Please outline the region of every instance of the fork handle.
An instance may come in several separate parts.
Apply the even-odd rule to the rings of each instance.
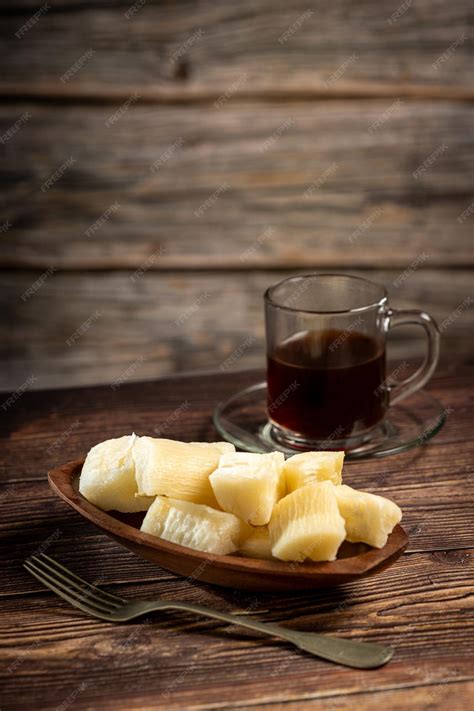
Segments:
[[[265,623],[238,615],[231,614],[203,606],[183,602],[162,601],[155,603],[149,603],[148,612],[159,609],[172,609],[183,610],[244,627],[252,630],[283,639],[290,642],[300,649],[319,657],[346,666],[357,668],[375,668],[387,663],[393,655],[394,651],[392,647],[337,638],[320,634],[291,630],[272,623]]]

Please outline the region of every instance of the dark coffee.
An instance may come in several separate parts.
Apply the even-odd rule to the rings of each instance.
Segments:
[[[385,345],[362,333],[334,330],[308,331],[298,333],[281,343],[268,358],[268,414],[275,423],[294,432],[316,440],[328,440],[328,449],[331,441],[345,438],[371,428],[383,418],[388,399],[385,384]]]

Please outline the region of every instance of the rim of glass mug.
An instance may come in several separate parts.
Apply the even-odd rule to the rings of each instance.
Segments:
[[[287,311],[311,314],[331,315],[354,313],[368,310],[388,304],[388,294],[386,288],[379,284],[363,277],[338,273],[323,273],[313,272],[288,277],[271,286],[265,291],[264,296],[265,302],[276,308]],[[377,290],[379,297],[370,303],[359,307],[340,309],[329,309],[305,308],[290,306],[275,300],[275,292],[283,286],[291,282],[302,281],[309,278],[320,279],[333,278],[335,277],[348,281],[356,282],[354,281],[362,282],[373,290]]]

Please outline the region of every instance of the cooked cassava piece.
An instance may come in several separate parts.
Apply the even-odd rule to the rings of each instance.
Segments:
[[[239,553],[244,556],[253,558],[264,559],[273,559],[271,548],[268,526],[258,526],[250,529],[250,535],[244,537],[240,545]]]
[[[303,561],[307,559],[314,561],[331,561],[335,559],[339,547],[345,537],[345,529],[344,520],[339,512],[335,492],[336,486],[329,480],[299,488],[280,500],[274,508],[269,526],[269,530],[273,556],[284,561]]]
[[[182,545],[216,554],[238,553],[248,557],[289,561],[327,561],[335,559],[340,543],[345,539],[351,542],[363,542],[378,548],[383,547],[396,524],[401,520],[401,511],[396,504],[380,496],[356,490],[341,483],[344,452],[310,452],[294,455],[285,462],[283,454],[276,452],[266,454],[236,453],[234,446],[226,442],[207,443],[195,442],[190,443],[132,435],[102,442],[91,449],[83,466],[79,487],[80,493],[99,508],[125,512],[148,511],[143,522],[142,531]]]
[[[400,508],[393,502],[383,497],[366,492],[356,490],[346,485],[334,487],[340,513],[345,521],[347,540],[351,542],[363,542],[377,548],[382,548],[386,544],[388,536],[396,525],[400,522],[402,515]]]
[[[221,454],[226,454],[230,453],[235,452],[235,446],[228,442],[223,442],[217,441],[219,442],[190,442],[189,444],[199,447],[209,447],[210,445],[218,449]]]
[[[182,442],[166,439],[157,439],[149,437],[141,437],[135,444],[133,453],[136,467],[135,472],[139,493],[147,496],[162,495],[177,499],[219,508],[209,481],[209,475],[217,468],[221,452],[219,448],[211,444],[199,446],[195,444]]]
[[[287,494],[299,488],[308,484],[326,480],[330,480],[337,485],[342,483],[342,470],[344,458],[344,451],[331,452],[321,451],[322,452],[312,451],[293,455],[286,460],[284,467],[286,482]]]
[[[218,468],[210,475],[209,479],[214,493],[219,504],[223,510],[234,514],[244,521],[253,525],[266,525],[270,519],[274,505],[285,493],[284,477],[283,472],[284,454],[276,452],[265,454],[235,453],[223,454],[220,458]]]
[[[241,523],[234,515],[216,510],[204,505],[158,496],[149,509],[144,519],[140,530],[163,539],[180,545],[218,555],[225,555],[236,551],[239,547],[241,531]]]
[[[132,435],[104,441],[95,446],[89,451],[82,469],[79,487],[80,493],[89,501],[104,510],[117,510],[123,512],[134,512],[147,510],[154,499],[139,495],[135,478],[135,466],[133,456],[133,448],[138,436]]]

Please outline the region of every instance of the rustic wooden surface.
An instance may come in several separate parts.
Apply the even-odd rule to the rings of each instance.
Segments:
[[[4,0],[0,6],[0,59],[5,70],[0,81],[0,131],[2,155],[0,214],[0,266],[2,321],[0,328],[0,388],[16,390],[33,375],[32,388],[112,382],[131,366],[130,380],[218,366],[250,337],[237,367],[260,366],[262,353],[261,291],[290,270],[343,270],[371,275],[388,286],[407,270],[395,294],[396,303],[428,309],[442,322],[464,303],[461,314],[444,333],[444,357],[464,357],[472,348],[472,312],[465,302],[472,294],[473,155],[472,14],[468,0],[365,1],[337,0],[325,8],[300,0],[146,2],[130,15],[131,0],[57,0],[18,38],[17,33],[39,8],[33,0]],[[421,352],[406,331],[393,336],[398,357]],[[102,317],[70,347],[65,340],[97,310]],[[40,189],[70,158],[74,161],[50,188]],[[181,323],[178,319],[197,302],[200,307]],[[78,61],[81,66],[70,78],[60,79]],[[90,228],[106,213],[107,217],[92,233]]]
[[[49,277],[33,297],[24,302],[20,297],[40,274],[6,273],[3,280],[3,304],[4,323],[0,328],[0,352],[5,365],[0,371],[0,389],[13,390],[34,377],[28,388],[59,387],[64,384],[113,383],[116,379],[141,380],[188,370],[234,370],[246,367],[263,367],[265,355],[263,309],[263,292],[270,285],[291,272],[241,271],[183,273],[179,272],[156,273],[148,271],[132,282],[129,271],[76,274],[72,284],[70,273],[59,272]],[[395,308],[424,308],[443,325],[441,356],[444,361],[472,357],[474,345],[474,313],[472,307],[472,270],[420,269],[405,279],[401,270],[353,270],[349,273],[356,273],[387,285]],[[416,361],[424,351],[422,330],[411,327],[394,329],[389,336],[389,357]],[[69,346],[65,343],[83,323],[90,326]]]
[[[0,89],[3,93],[103,98],[129,95],[137,90],[152,98],[184,100],[220,95],[245,73],[247,78],[240,91],[255,98],[267,91],[272,95],[288,92],[296,96],[341,95],[361,96],[399,93],[402,86],[408,94],[419,93],[421,87],[430,96],[455,94],[472,96],[471,51],[468,34],[473,22],[469,0],[447,3],[442,0],[418,0],[412,5],[393,0],[380,2],[339,0],[324,8],[304,0],[242,0],[238,2],[179,1],[146,3],[128,20],[124,15],[133,3],[129,0],[106,2],[102,0],[60,0],[50,4],[55,8],[23,37],[24,49],[19,53],[15,33],[38,7],[30,0],[4,0],[2,64],[9,64],[9,74],[1,79]],[[63,84],[57,80],[90,47],[96,52],[70,82]],[[351,55],[356,55],[339,81],[328,87],[324,84]],[[448,60],[432,66],[458,37],[458,45]],[[187,52],[179,51],[190,38]]]
[[[131,383],[114,390],[106,386],[22,394],[6,413],[0,458],[0,527],[2,564],[0,635],[1,711],[59,708],[130,711],[148,709],[315,709],[341,711],[351,708],[398,710],[467,709],[474,689],[473,674],[472,594],[474,587],[472,516],[473,512],[472,368],[454,361],[431,382],[429,389],[448,409],[447,423],[437,437],[419,449],[377,461],[353,463],[346,466],[346,482],[393,497],[404,510],[404,526],[410,537],[409,549],[391,569],[359,583],[309,594],[251,595],[180,579],[132,555],[81,519],[49,491],[45,471],[58,464],[83,455],[96,441],[130,432],[152,435],[154,426],[164,428],[168,437],[210,440],[215,437],[210,418],[215,403],[261,376],[258,372],[182,377],[146,383]],[[144,621],[123,625],[112,625],[85,617],[45,589],[22,569],[21,561],[39,549],[56,557],[88,579],[126,596],[162,596],[207,604],[301,629],[393,644],[398,651],[386,667],[366,672],[342,668],[217,623],[178,614],[154,615]]]
[[[472,178],[474,174],[471,128],[474,121],[474,104],[405,102],[372,134],[368,129],[393,102],[381,99],[367,102],[280,103],[276,106],[258,102],[235,106],[150,107],[134,103],[116,124],[105,126],[115,107],[93,106],[56,107],[24,103],[20,113],[31,112],[31,118],[6,145],[4,212],[12,224],[11,233],[3,236],[0,266],[68,269],[137,269],[143,264],[147,270],[214,268],[382,267],[407,268],[421,253],[426,255],[420,267],[473,266],[472,220],[456,221],[472,201]],[[53,187],[43,192],[40,187],[70,156],[76,161]],[[18,106],[0,107],[0,135],[18,119]],[[415,179],[412,173],[442,145],[447,145],[432,167]],[[88,236],[87,231],[111,205],[118,205],[105,223]],[[198,215],[194,214],[220,187],[222,191],[214,203]],[[287,121],[292,123],[277,139],[271,137]],[[152,172],[153,164],[169,154],[168,158]]]

